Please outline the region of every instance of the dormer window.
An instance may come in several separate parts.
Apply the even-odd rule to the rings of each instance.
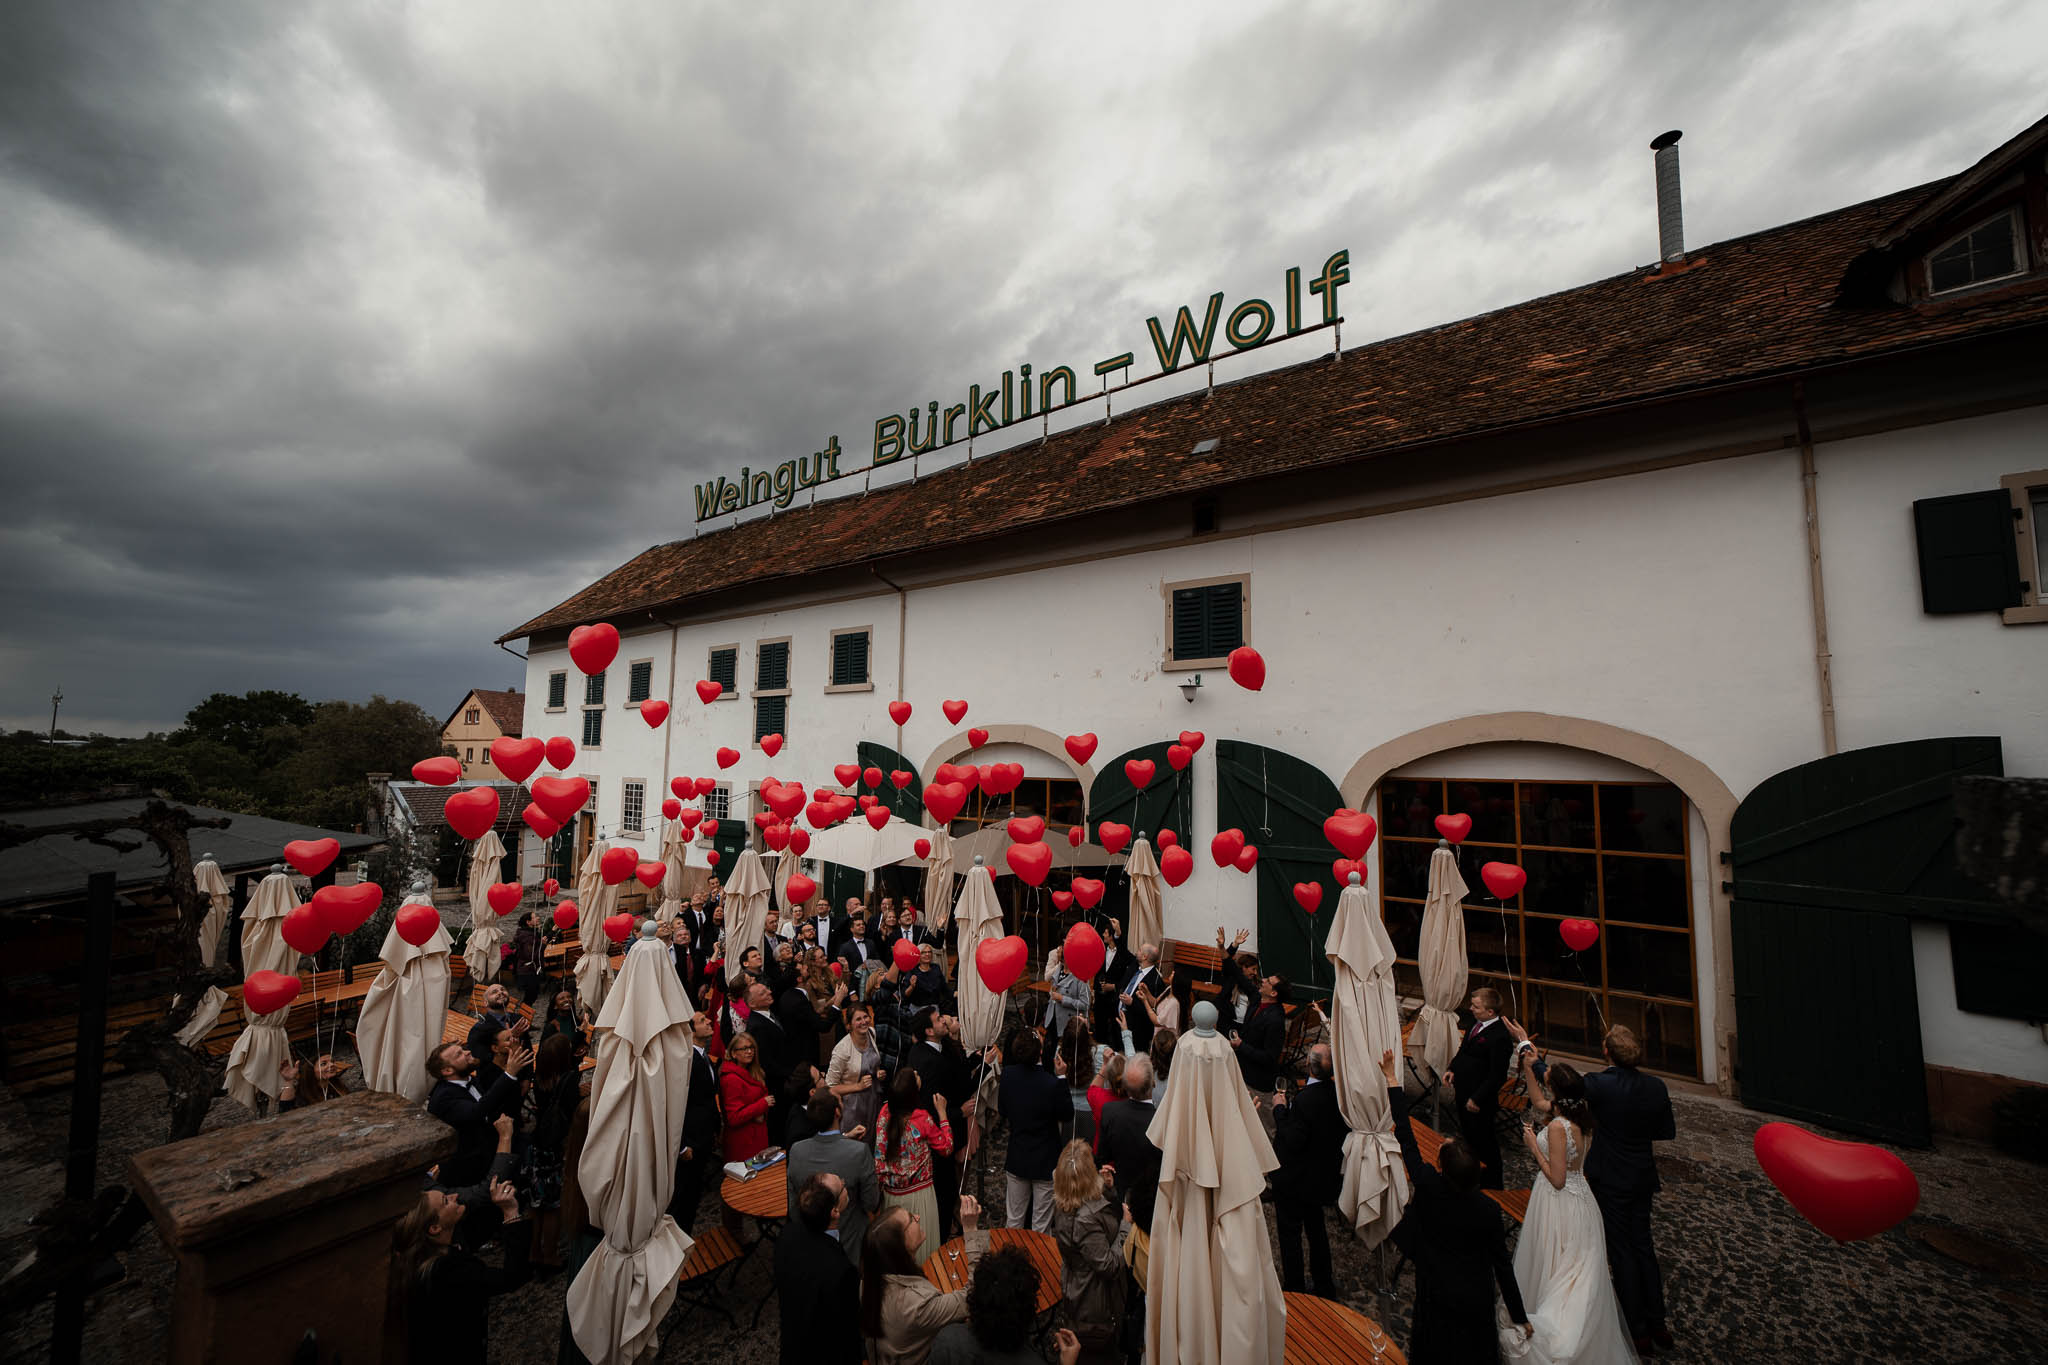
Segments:
[[[2024,271],[2017,209],[2009,210],[1955,238],[1931,253],[1927,259],[1929,294],[1938,295],[2019,275]]]

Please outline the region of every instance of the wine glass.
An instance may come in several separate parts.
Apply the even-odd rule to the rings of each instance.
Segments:
[[[1374,1361],[1378,1361],[1384,1358],[1385,1345],[1384,1332],[1375,1319],[1367,1318],[1364,1323]]]

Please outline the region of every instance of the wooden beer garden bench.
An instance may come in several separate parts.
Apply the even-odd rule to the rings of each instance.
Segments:
[[[718,1278],[743,1259],[745,1253],[737,1240],[722,1227],[715,1225],[696,1234],[694,1243],[680,1270],[678,1281],[679,1291],[688,1290],[691,1296],[685,1304],[681,1291],[678,1295],[679,1321],[700,1306],[707,1306],[735,1325],[734,1315],[720,1300]],[[737,1269],[731,1269],[727,1283],[737,1277]]]
[[[1162,968],[1172,968],[1177,979],[1183,968],[1206,974],[1207,979],[1188,978],[1189,1003],[1191,1007],[1197,998],[1215,997],[1221,994],[1221,975],[1224,953],[1213,945],[1167,938],[1161,945],[1160,964]]]
[[[1410,1120],[1419,1155],[1430,1167],[1440,1169],[1439,1154],[1446,1138],[1412,1114]],[[1518,1225],[1524,1221],[1531,1190],[1524,1188],[1511,1191],[1487,1189],[1481,1191],[1495,1203]]]

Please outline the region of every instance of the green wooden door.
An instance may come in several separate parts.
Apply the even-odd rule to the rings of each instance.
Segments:
[[[897,751],[885,745],[863,740],[857,745],[857,757],[862,768],[875,767],[882,771],[885,779],[875,793],[895,815],[913,824],[923,824],[925,814],[922,803],[922,783],[914,764]],[[908,787],[898,789],[887,777],[893,771],[907,771],[913,776]]]
[[[1257,889],[1258,954],[1262,970],[1279,972],[1295,983],[1297,996],[1327,997],[1334,980],[1323,948],[1338,893],[1330,867],[1338,854],[1325,840],[1321,826],[1328,815],[1344,804],[1337,785],[1316,766],[1283,751],[1226,739],[1215,745],[1218,785],[1217,828],[1238,828],[1261,852],[1253,874]],[[1321,884],[1325,896],[1318,914],[1308,915],[1294,898],[1292,887],[1300,881]]]
[[[1913,918],[1999,926],[2010,917],[1955,865],[1953,783],[1957,776],[2003,770],[1998,739],[1969,737],[1913,741],[1841,753],[1779,773],[1757,786],[1741,804],[1731,822],[1733,908],[1731,920],[1739,1053],[1735,1067],[1745,1105],[1892,1142],[1925,1146],[1930,1138],[1911,936]]]
[[[1167,762],[1168,741],[1129,750],[1102,764],[1088,796],[1087,819],[1094,835],[1105,820],[1128,825],[1154,841],[1161,828],[1171,828],[1192,852],[1197,849],[1197,832],[1194,825],[1192,769],[1175,772]],[[1141,792],[1133,786],[1125,772],[1125,763],[1134,760],[1151,760],[1156,767],[1152,782]]]

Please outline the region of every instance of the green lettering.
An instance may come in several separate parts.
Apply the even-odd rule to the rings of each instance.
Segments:
[[[955,440],[954,431],[954,425],[957,418],[966,413],[967,409],[965,405],[951,405],[944,410],[944,434],[942,444],[950,445]]]
[[[1203,322],[1198,333],[1192,314],[1184,305],[1176,317],[1170,346],[1157,317],[1147,319],[1148,330],[1163,373],[1174,371],[1181,366],[1180,354],[1184,343],[1190,352],[1190,362],[1198,363],[1208,360],[1224,296],[1219,292],[1210,297]]]
[[[797,462],[793,460],[785,462],[777,467],[774,474],[775,504],[778,508],[787,507],[793,499],[797,486]]]
[[[720,509],[720,501],[725,480],[721,477],[714,482],[710,481],[697,485],[694,491],[696,518],[702,520],[717,514]]]
[[[1077,377],[1070,367],[1060,366],[1039,376],[1040,410],[1047,413],[1055,407],[1051,395],[1055,382],[1065,382],[1065,397],[1057,406],[1071,405],[1077,398]]]
[[[840,476],[836,465],[841,452],[835,433],[828,440],[828,445],[823,451],[819,452],[824,478],[835,479]]]
[[[1274,325],[1275,320],[1272,308],[1265,300],[1255,298],[1244,301],[1233,310],[1225,326],[1225,335],[1235,349],[1244,349],[1255,346],[1266,340]],[[1254,315],[1258,319],[1256,328],[1248,333],[1241,330],[1241,322]]]
[[[1310,283],[1310,292],[1323,295],[1323,320],[1325,324],[1333,323],[1339,318],[1338,299],[1338,286],[1351,282],[1348,267],[1349,252],[1345,250],[1334,254],[1326,261],[1322,275]]]
[[[884,464],[894,462],[902,457],[904,445],[903,438],[904,422],[901,417],[892,414],[875,422],[874,448],[871,463],[878,466]]]
[[[1287,334],[1292,335],[1301,330],[1301,269],[1296,267],[1286,270],[1286,292],[1285,305]]]
[[[721,477],[719,512],[730,512],[738,509],[741,490],[738,485],[728,483]]]
[[[985,397],[978,385],[971,385],[970,390],[969,438],[971,439],[984,430],[995,430],[999,425],[991,410],[999,395],[993,388]]]

